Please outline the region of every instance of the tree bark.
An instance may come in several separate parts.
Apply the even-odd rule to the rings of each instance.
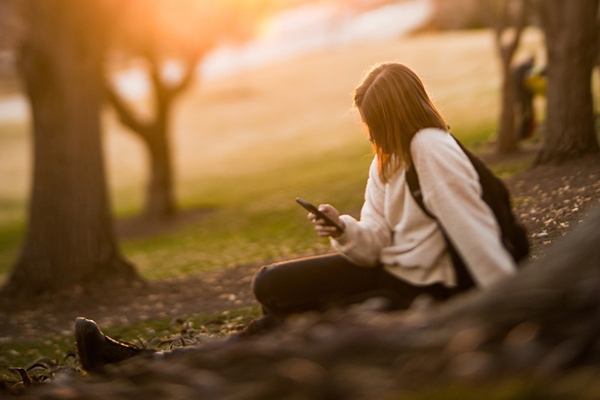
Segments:
[[[155,129],[146,139],[149,161],[149,179],[147,187],[146,203],[144,213],[146,218],[153,219],[168,218],[176,213],[176,209],[174,197],[172,157],[168,135],[168,131],[164,124],[156,124],[158,125]]]
[[[511,67],[512,55],[509,60],[503,60],[502,75],[501,109],[499,122],[497,143],[496,150],[497,154],[509,154],[519,151],[519,146],[515,129],[515,92],[514,81],[511,72]]]
[[[559,162],[586,154],[600,151],[596,134],[591,86],[591,77],[598,46],[598,0],[579,0],[575,1],[545,0],[539,4],[542,23],[546,38],[546,45],[548,57],[548,71],[546,137],[543,147],[537,158],[536,163]]]
[[[110,217],[100,134],[101,76],[103,48],[103,23],[100,3],[96,1],[60,0],[31,0],[25,3],[29,29],[20,52],[20,68],[29,100],[33,119],[33,143],[34,157],[33,184],[29,206],[29,220],[20,255],[5,288],[6,293],[34,294],[56,290],[77,284],[86,285],[116,279],[129,280],[137,278],[136,270],[121,255],[117,246]]]

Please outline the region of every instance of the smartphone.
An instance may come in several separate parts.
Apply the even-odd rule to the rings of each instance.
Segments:
[[[321,219],[325,221],[327,225],[333,226],[337,228],[340,232],[344,232],[344,228],[338,223],[334,221],[326,215],[318,210],[318,208],[312,204],[300,198],[296,198],[296,202],[310,212],[316,215],[317,219]]]

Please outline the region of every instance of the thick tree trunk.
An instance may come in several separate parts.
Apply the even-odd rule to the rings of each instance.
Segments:
[[[29,99],[33,118],[34,161],[33,184],[29,207],[29,220],[25,239],[19,257],[5,290],[10,293],[26,294],[53,291],[76,284],[84,285],[110,279],[130,280],[137,277],[135,270],[120,254],[114,236],[110,216],[101,145],[99,109],[101,103],[102,25],[97,2],[72,0],[33,0],[28,2],[29,32],[20,54],[21,70]]]
[[[597,52],[598,29],[597,20],[598,0],[580,0],[574,1],[546,0],[539,4],[545,33],[548,57],[547,120],[546,139],[544,145],[537,158],[537,163],[558,162],[577,157],[587,153],[594,153],[600,151],[596,135],[591,84],[592,69]]]

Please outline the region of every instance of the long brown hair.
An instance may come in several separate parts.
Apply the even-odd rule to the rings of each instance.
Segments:
[[[368,128],[371,140],[378,158],[378,171],[383,182],[387,182],[391,175],[403,166],[409,167],[412,163],[410,152],[410,142],[416,133],[425,128],[436,128],[447,130],[446,122],[429,97],[421,80],[414,71],[402,64],[396,63],[383,63],[373,67],[355,91],[354,102],[360,113],[361,117]]]

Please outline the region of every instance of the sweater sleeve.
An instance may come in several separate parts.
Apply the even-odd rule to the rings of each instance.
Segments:
[[[348,215],[340,216],[346,227],[345,231],[339,238],[331,240],[332,246],[356,264],[364,266],[376,266],[380,264],[381,249],[390,244],[392,237],[392,229],[386,221],[384,215],[385,188],[378,175],[376,158],[371,165],[365,193],[365,201],[362,208],[360,222]]]
[[[460,148],[452,136],[446,132],[438,130],[428,130],[415,136],[411,145],[411,152],[414,164],[419,176],[424,203],[429,210],[435,215],[466,264],[474,279],[479,285],[485,287],[503,278],[513,275],[516,271],[516,267],[509,253],[502,243],[499,226],[492,211],[481,197],[481,188],[476,171],[466,155]]]

